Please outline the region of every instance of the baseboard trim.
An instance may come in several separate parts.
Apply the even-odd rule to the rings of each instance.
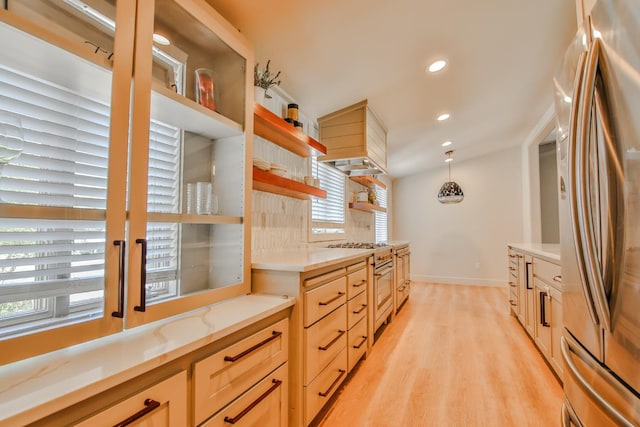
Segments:
[[[508,282],[504,280],[477,278],[449,277],[445,276],[439,276],[421,275],[411,274],[411,279],[416,281],[449,284],[482,286],[499,287],[507,287]]]

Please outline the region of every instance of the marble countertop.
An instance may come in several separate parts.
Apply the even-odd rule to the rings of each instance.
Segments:
[[[400,240],[393,240],[388,242],[388,244],[392,246],[394,248],[396,248],[409,245],[410,243],[410,241]]]
[[[540,257],[556,264],[560,264],[561,260],[560,255],[560,245],[558,244],[527,243],[509,243],[508,246],[512,247],[526,253]]]
[[[277,251],[265,251],[252,254],[252,269],[273,270],[299,272],[305,272],[331,265],[337,263],[365,257],[373,253],[375,250],[365,249],[338,248],[308,247],[293,250]]]
[[[226,300],[210,306],[85,343],[5,365],[0,366],[0,426],[14,426],[27,424],[81,401],[169,362],[291,306],[295,303],[295,299],[269,295],[249,294]]]

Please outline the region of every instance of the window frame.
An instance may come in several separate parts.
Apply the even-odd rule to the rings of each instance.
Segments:
[[[309,202],[308,215],[309,220],[307,229],[309,242],[323,242],[337,240],[341,240],[345,238],[347,234],[347,183],[347,177],[341,172],[324,163],[318,162],[318,169],[320,166],[332,169],[336,174],[336,176],[340,175],[343,181],[343,189],[341,197],[342,198],[343,220],[343,225],[341,231],[332,233],[322,232],[314,232],[313,205],[313,199]],[[314,163],[317,162],[317,158],[311,157],[309,161],[311,171],[315,167]],[[322,189],[322,178],[320,184]],[[329,190],[327,190],[328,196],[329,198]]]

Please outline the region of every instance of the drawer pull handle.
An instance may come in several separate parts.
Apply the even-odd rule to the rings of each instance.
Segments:
[[[338,299],[342,296],[345,295],[345,292],[341,292],[341,291],[334,297],[327,301],[322,301],[318,303],[320,306],[324,306],[329,304]]]
[[[561,275],[557,275],[553,277],[553,281],[560,283],[562,283],[562,279]]]
[[[281,336],[283,332],[277,331],[272,331],[272,336],[249,348],[240,353],[235,356],[225,356],[224,361],[230,362],[234,362],[249,354],[254,351],[273,340]]]
[[[147,414],[153,411],[161,405],[160,402],[147,398],[144,402],[145,408],[142,409],[126,419],[114,425],[114,427],[124,427],[128,425],[141,418]]]
[[[512,305],[510,306],[515,306],[518,304],[512,300],[509,300],[509,303]]]
[[[516,287],[516,284],[514,282],[510,281],[509,282],[509,286],[512,287]]]
[[[358,314],[362,312],[367,306],[366,304],[362,304],[360,309],[359,310],[355,310],[354,309],[353,314]]]
[[[328,350],[331,346],[341,338],[345,333],[345,331],[343,330],[338,330],[339,334],[327,344],[324,346],[319,346],[318,349],[324,351]]]
[[[282,380],[274,379],[272,381],[272,386],[249,405],[234,417],[225,416],[224,422],[231,424],[235,424],[248,413],[253,409],[263,400],[270,394],[278,388],[282,384]]]
[[[366,284],[366,279],[361,280],[358,284],[353,284],[352,287],[357,288],[362,286]]]
[[[358,349],[366,342],[367,338],[367,336],[361,336],[362,340],[359,344],[355,345],[353,345],[353,348]]]
[[[518,270],[514,267],[509,267],[509,270],[514,271]]]
[[[318,392],[319,396],[323,397],[327,397],[338,383],[339,381],[343,376],[346,372],[345,370],[339,368],[338,372],[340,373],[339,375],[325,392]]]

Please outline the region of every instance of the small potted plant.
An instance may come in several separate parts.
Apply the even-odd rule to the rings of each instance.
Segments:
[[[269,88],[279,85],[281,82],[278,78],[282,72],[279,71],[273,76],[269,68],[270,64],[270,60],[268,60],[265,67],[262,71],[259,68],[259,63],[256,63],[254,67],[254,85],[256,89],[255,92],[255,101],[259,103],[263,102],[265,98],[269,99],[272,97],[267,93]]]

